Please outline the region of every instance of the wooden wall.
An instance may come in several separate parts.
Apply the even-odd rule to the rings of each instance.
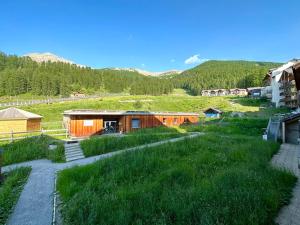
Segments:
[[[27,130],[27,120],[0,120],[0,132],[11,132],[13,130],[15,132],[26,132]]]
[[[27,122],[27,131],[37,131],[41,130],[41,119],[28,119]]]
[[[71,116],[71,118],[67,127],[69,127],[70,136],[79,137],[91,136],[92,135],[99,134],[102,132],[103,128],[103,119],[98,116]],[[92,125],[86,126],[85,123],[87,123],[87,119],[88,121],[92,121]]]
[[[132,119],[139,119],[140,121],[140,128],[149,128],[161,126],[165,126],[170,127],[175,126],[179,126],[185,123],[197,123],[199,119],[198,120],[198,116],[186,116],[160,115],[124,115],[120,120],[119,126],[121,131],[125,132],[129,132],[137,129],[135,129],[131,127],[131,123]],[[177,119],[176,124],[175,122],[175,118]],[[165,120],[165,123],[162,122]]]

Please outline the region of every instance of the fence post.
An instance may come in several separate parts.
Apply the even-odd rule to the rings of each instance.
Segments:
[[[11,132],[11,138],[10,142],[13,142],[14,135],[12,134],[14,134],[12,129]]]

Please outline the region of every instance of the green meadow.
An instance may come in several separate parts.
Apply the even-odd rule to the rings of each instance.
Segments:
[[[186,131],[204,131],[206,135],[176,143],[170,143],[155,147],[150,147],[140,151],[126,153],[85,166],[64,170],[59,174],[57,187],[63,202],[62,213],[65,225],[120,224],[126,225],[159,224],[177,225],[188,224],[192,225],[197,224],[213,225],[217,224],[240,225],[272,224],[280,208],[289,201],[296,178],[289,173],[272,168],[269,162],[272,157],[279,149],[279,144],[262,140],[261,135],[267,120],[258,118],[246,119],[234,118],[221,121],[211,121],[202,126],[187,126],[179,128]]]
[[[149,96],[145,95],[135,96],[126,96],[104,97],[95,99],[81,100],[71,102],[67,102],[27,106],[19,107],[25,110],[42,115],[45,129],[50,128],[56,128],[50,125],[56,122],[58,127],[60,128],[64,110],[81,109],[115,110],[134,110],[157,111],[184,112],[192,112],[201,113],[206,109],[210,107],[215,107],[224,111],[225,115],[230,115],[231,112],[242,112],[248,117],[267,117],[277,112],[285,111],[285,109],[279,109],[269,108],[269,101],[253,99],[245,97],[217,97],[195,96],[191,96],[184,93],[181,89],[177,89],[173,94],[162,96]]]

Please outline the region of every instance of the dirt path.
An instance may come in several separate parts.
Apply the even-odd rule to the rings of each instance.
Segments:
[[[300,145],[282,144],[280,150],[277,155],[273,156],[272,163],[275,167],[286,169],[290,171],[295,174],[300,179],[300,171],[298,167],[298,157]],[[290,204],[282,208],[277,218],[276,217],[276,222],[280,225],[300,225],[300,181],[299,179],[293,191],[293,197],[291,200]]]
[[[96,156],[61,164],[53,163],[48,160],[38,160],[16,164],[4,167],[3,172],[8,171],[17,168],[17,167],[28,166],[32,167],[32,171],[17,203],[13,212],[8,220],[7,225],[48,225],[52,224],[53,216],[53,200],[55,173],[58,171],[75,166],[86,165],[102,159],[112,157],[116,155],[131,151],[141,150],[147,147],[152,147],[161,145],[167,143],[181,141],[187,138],[194,138],[203,135],[203,133],[191,133],[189,136],[181,137],[144,145],[127,149]]]

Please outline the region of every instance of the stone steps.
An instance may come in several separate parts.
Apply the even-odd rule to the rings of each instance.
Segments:
[[[67,143],[63,146],[65,146],[65,154],[66,162],[72,161],[85,158],[85,157],[79,143]]]

